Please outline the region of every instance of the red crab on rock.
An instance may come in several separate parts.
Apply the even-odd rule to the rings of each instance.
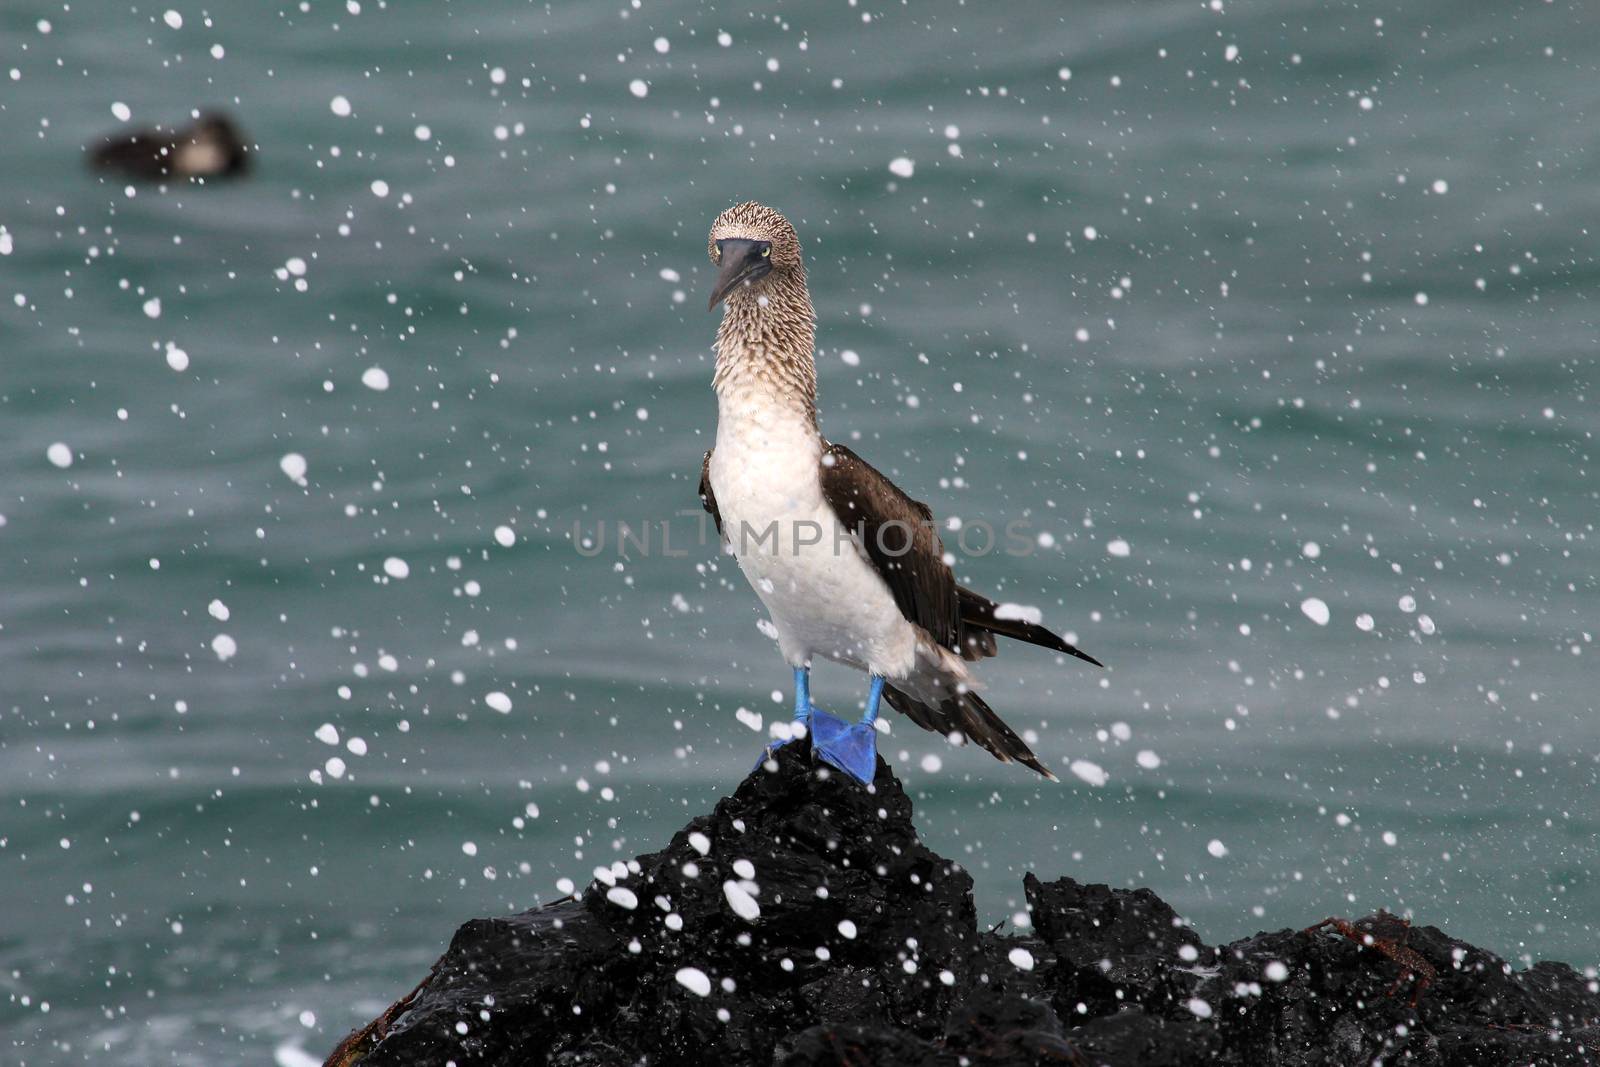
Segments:
[[[1301,931],[1308,936],[1329,927],[1341,936],[1375,950],[1400,966],[1402,972],[1385,994],[1391,996],[1409,979],[1415,980],[1409,1004],[1414,1008],[1423,991],[1437,978],[1437,969],[1418,952],[1407,945],[1411,927],[1409,920],[1381,909],[1371,915],[1355,920],[1331,916]]]

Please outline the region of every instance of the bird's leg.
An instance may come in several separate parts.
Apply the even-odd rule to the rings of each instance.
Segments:
[[[798,724],[809,724],[814,707],[811,702],[809,690],[809,666],[794,667],[795,699],[794,714],[792,722]]]
[[[862,724],[875,727],[885,683],[885,677],[878,675],[872,675],[865,715],[862,720]]]
[[[775,739],[765,748],[757,765],[758,769],[774,758],[777,749],[792,740],[808,734],[812,728],[813,716],[818,710],[811,702],[809,690],[809,666],[802,665],[793,668],[795,691],[794,711],[791,723],[791,732],[789,737]]]
[[[883,676],[872,675],[866,711],[860,722],[849,724],[819,709],[815,710],[812,723],[813,748],[820,757],[865,785],[871,783],[875,777],[877,760],[875,723],[878,716],[885,680]]]

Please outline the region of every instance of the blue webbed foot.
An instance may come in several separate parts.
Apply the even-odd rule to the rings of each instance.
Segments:
[[[871,784],[875,777],[877,757],[876,746],[876,729],[871,721],[849,723],[818,708],[812,720],[812,742],[815,753],[826,762],[844,772],[864,785]]]
[[[870,785],[875,778],[877,757],[875,723],[885,682],[884,677],[873,675],[866,713],[861,722],[849,723],[815,706],[810,700],[808,668],[796,667],[794,672],[796,691],[792,737],[775,740],[765,748],[755,768],[759,770],[775,757],[777,749],[801,737],[809,736],[813,752],[826,762],[865,785]]]

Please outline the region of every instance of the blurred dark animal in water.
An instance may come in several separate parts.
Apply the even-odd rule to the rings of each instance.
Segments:
[[[100,145],[89,148],[90,165],[98,170],[113,171],[137,180],[158,181],[170,178],[191,179],[208,179],[240,176],[248,170],[250,151],[239,128],[225,115],[206,111],[191,125],[177,130],[141,129],[106,136]]]

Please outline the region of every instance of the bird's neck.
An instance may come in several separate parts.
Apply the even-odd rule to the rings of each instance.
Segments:
[[[815,316],[802,271],[771,278],[759,291],[747,286],[735,290],[727,299],[716,341],[716,368],[713,384],[719,399],[719,408],[726,413],[731,405],[742,407],[753,402],[777,404],[814,427],[816,417]]]

